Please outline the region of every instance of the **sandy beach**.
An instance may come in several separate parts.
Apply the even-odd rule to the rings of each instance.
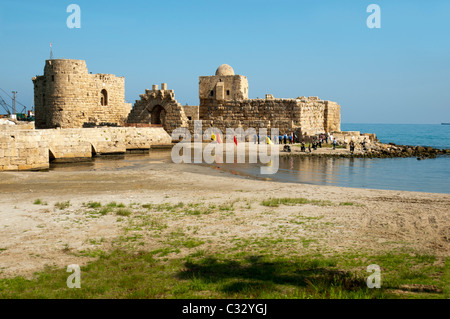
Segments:
[[[136,234],[141,249],[147,250],[161,248],[165,238],[178,230],[203,242],[202,249],[212,253],[227,249],[237,240],[252,239],[283,238],[288,244],[282,242],[276,247],[280,252],[288,250],[298,256],[309,253],[334,254],[349,252],[365,252],[371,254],[402,251],[437,256],[437,263],[444,263],[450,252],[450,218],[448,211],[450,195],[440,194],[348,188],[284,183],[249,179],[200,165],[167,163],[162,160],[151,162],[143,167],[118,169],[107,168],[94,171],[57,170],[45,172],[2,172],[0,182],[0,277],[24,276],[31,277],[34,272],[43,270],[46,265],[65,267],[70,264],[84,264],[95,258],[76,253],[97,249],[107,250],[112,248],[120,236]],[[104,205],[111,202],[122,203],[131,210],[132,216],[120,218],[114,214],[94,215],[88,208],[88,202],[98,202]],[[281,205],[274,207],[263,205],[263,201],[271,198],[304,198],[313,202],[302,205]],[[135,224],[144,217],[153,225],[163,222],[165,227],[159,229],[158,235]],[[183,209],[163,209],[182,202],[185,207],[195,207],[208,213],[191,214],[183,213]],[[157,210],[144,210],[144,204],[159,205]],[[191,251],[187,249],[167,256],[179,257]],[[54,204],[70,201],[66,208]],[[243,244],[243,249],[253,250],[252,246]]]

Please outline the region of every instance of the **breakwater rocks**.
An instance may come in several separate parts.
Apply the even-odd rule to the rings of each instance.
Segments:
[[[350,149],[349,145],[340,145],[334,150],[331,148],[317,148],[317,150],[312,149],[310,153],[307,147],[306,152],[300,151],[300,147],[296,145],[291,146],[291,152],[286,152],[280,149],[280,155],[303,156],[331,157],[354,158],[400,158],[415,157],[419,160],[431,158],[435,158],[438,156],[450,156],[450,149],[438,149],[431,147],[401,145],[397,145],[393,143],[385,144],[376,142],[378,143],[367,143],[364,145],[358,145],[352,153]]]

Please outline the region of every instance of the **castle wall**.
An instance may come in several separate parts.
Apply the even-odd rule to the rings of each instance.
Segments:
[[[131,104],[125,103],[125,79],[111,74],[89,74],[84,60],[72,60],[58,59],[56,60],[47,60],[44,70],[44,75],[33,78],[35,106],[35,116],[36,128],[52,128],[56,127],[67,128],[83,127],[84,123],[115,123],[119,124],[124,122],[131,108]],[[102,90],[106,91],[106,99],[102,93]]]
[[[341,112],[340,114],[341,107],[335,102],[329,101],[325,101],[326,108],[324,109],[326,110],[325,115],[325,128],[327,132],[337,132],[341,131]]]
[[[223,131],[227,128],[236,128],[241,127],[245,129],[250,128],[278,128],[281,134],[294,132],[309,136],[321,133],[327,133],[333,131],[340,131],[340,106],[334,102],[321,100],[317,97],[303,97],[295,99],[276,99],[270,94],[266,94],[266,99],[248,99],[248,82],[247,77],[235,74],[233,69],[229,65],[223,64],[217,69],[215,76],[199,76],[199,96],[200,100],[199,113],[199,119],[203,120],[203,125],[217,127]],[[192,128],[192,122],[188,126]]]
[[[83,128],[36,130],[0,130],[0,171],[28,170],[45,169],[49,168],[49,157],[62,161],[70,161],[82,158],[90,158],[94,155],[117,153],[124,153],[128,150],[143,149],[149,149],[153,145],[160,145],[171,144],[171,138],[162,127],[137,128],[131,127],[107,127],[103,128]]]
[[[184,105],[183,108],[186,115],[189,121],[199,120],[199,106],[194,106]]]
[[[330,113],[333,113],[341,107],[335,103],[329,104],[325,101],[320,100],[316,97],[297,99],[276,99],[270,96],[268,99],[250,99],[238,101],[219,101],[208,99],[203,99],[200,104],[203,111],[201,118],[205,127],[215,126],[224,132],[228,128],[234,128],[241,127],[245,129],[250,128],[278,128],[282,134],[301,130],[302,134],[311,135],[328,132],[330,127],[340,127],[340,117],[325,117],[328,111],[327,106],[332,104],[333,108]]]

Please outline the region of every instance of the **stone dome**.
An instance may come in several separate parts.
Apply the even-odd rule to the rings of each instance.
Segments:
[[[235,75],[234,71],[232,67],[226,64],[221,64],[217,69],[215,75],[218,76],[224,76]]]

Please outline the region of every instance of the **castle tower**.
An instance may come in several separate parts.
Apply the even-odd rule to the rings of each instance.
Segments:
[[[132,105],[125,102],[124,78],[115,76],[111,74],[89,74],[85,61],[68,59],[45,60],[44,75],[33,77],[35,106],[35,122],[36,128],[73,128],[82,127],[88,124],[112,123],[117,124],[124,123]]]
[[[239,75],[235,75],[233,68],[227,64],[223,64],[218,67],[214,76],[199,76],[199,83],[200,113],[200,118],[208,112],[208,107],[214,104],[219,104],[224,101],[241,100],[248,99],[248,81],[246,76]]]
[[[218,67],[214,76],[199,76],[199,94],[200,100],[205,99],[212,99],[220,101],[223,100],[239,100],[248,99],[248,81],[246,76],[239,75],[235,75],[233,68],[227,64],[223,64]]]

